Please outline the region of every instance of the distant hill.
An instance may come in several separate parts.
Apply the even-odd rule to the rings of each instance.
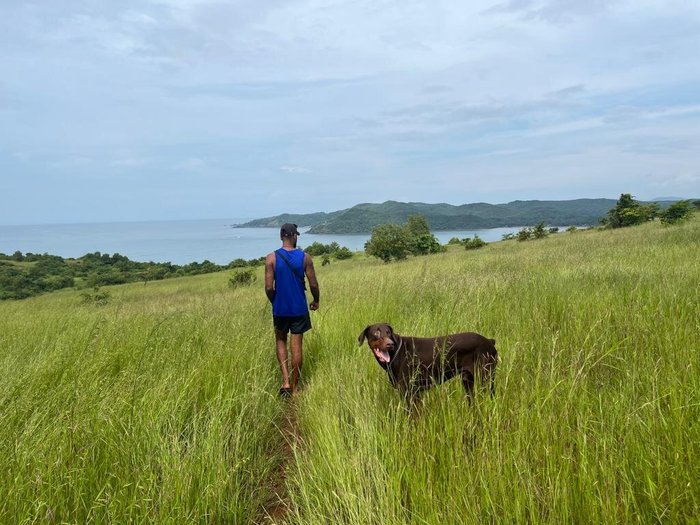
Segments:
[[[380,204],[368,203],[359,204],[350,208],[329,213],[321,212],[309,214],[286,214],[253,220],[235,227],[278,227],[287,222],[295,223],[301,227],[311,227],[308,233],[339,234],[353,234],[368,233],[378,224],[395,223],[400,224],[405,223],[410,215],[420,214],[425,216],[432,230],[458,230],[521,226],[531,226],[543,221],[549,225],[565,226],[572,225],[595,225],[617,202],[613,199],[577,199],[561,201],[515,201],[504,204],[475,203],[462,205],[414,203],[407,203],[388,201]]]

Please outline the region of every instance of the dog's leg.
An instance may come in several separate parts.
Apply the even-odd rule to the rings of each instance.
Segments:
[[[483,366],[484,372],[484,377],[489,381],[489,385],[490,393],[491,397],[495,396],[495,378],[497,359],[494,355],[493,359],[489,359]]]
[[[496,368],[498,357],[495,348],[490,352],[486,353],[479,358],[480,363],[480,375],[479,379],[482,381],[488,381],[489,390],[492,397],[495,395],[495,378]]]
[[[471,403],[473,395],[475,381],[474,376],[472,372],[468,370],[462,370],[461,374],[462,378],[462,382],[469,401]]]

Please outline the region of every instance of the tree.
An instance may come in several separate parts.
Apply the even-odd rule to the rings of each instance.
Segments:
[[[689,219],[693,212],[693,207],[689,200],[681,200],[673,204],[672,204],[665,210],[659,214],[661,222],[665,224],[675,224]]]
[[[408,248],[411,254],[415,256],[420,255],[424,255],[432,253],[438,253],[444,250],[439,242],[431,232],[426,218],[422,215],[412,215],[408,217],[408,222],[404,227],[408,241]]]
[[[400,260],[405,259],[409,253],[409,241],[406,229],[395,224],[385,224],[374,227],[372,230],[371,238],[366,242],[364,247],[367,254],[378,258],[385,262],[389,262],[393,259]]]
[[[637,225],[654,219],[658,213],[660,207],[655,203],[644,205],[635,200],[632,195],[623,193],[613,208],[608,211],[607,217],[603,218],[601,222],[607,227],[612,228],[617,228]]]
[[[426,218],[422,215],[410,215],[408,219],[405,229],[409,235],[416,237],[427,234],[431,234],[431,232]]]

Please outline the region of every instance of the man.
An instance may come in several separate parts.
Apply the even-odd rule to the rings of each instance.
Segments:
[[[320,296],[319,287],[315,273],[312,257],[296,247],[299,234],[297,225],[287,223],[282,226],[280,232],[282,247],[278,250],[267,255],[265,266],[265,293],[272,304],[277,356],[282,374],[282,385],[279,391],[279,396],[286,397],[296,394],[303,361],[303,334],[312,328],[308,309],[318,310]],[[308,280],[313,299],[307,307],[305,292],[304,275]],[[288,368],[288,359],[287,336],[291,332],[291,381]]]

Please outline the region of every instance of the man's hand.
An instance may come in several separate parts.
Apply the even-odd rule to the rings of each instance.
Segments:
[[[315,311],[318,309],[319,305],[318,301],[313,301],[309,303],[309,306],[310,310]]]

